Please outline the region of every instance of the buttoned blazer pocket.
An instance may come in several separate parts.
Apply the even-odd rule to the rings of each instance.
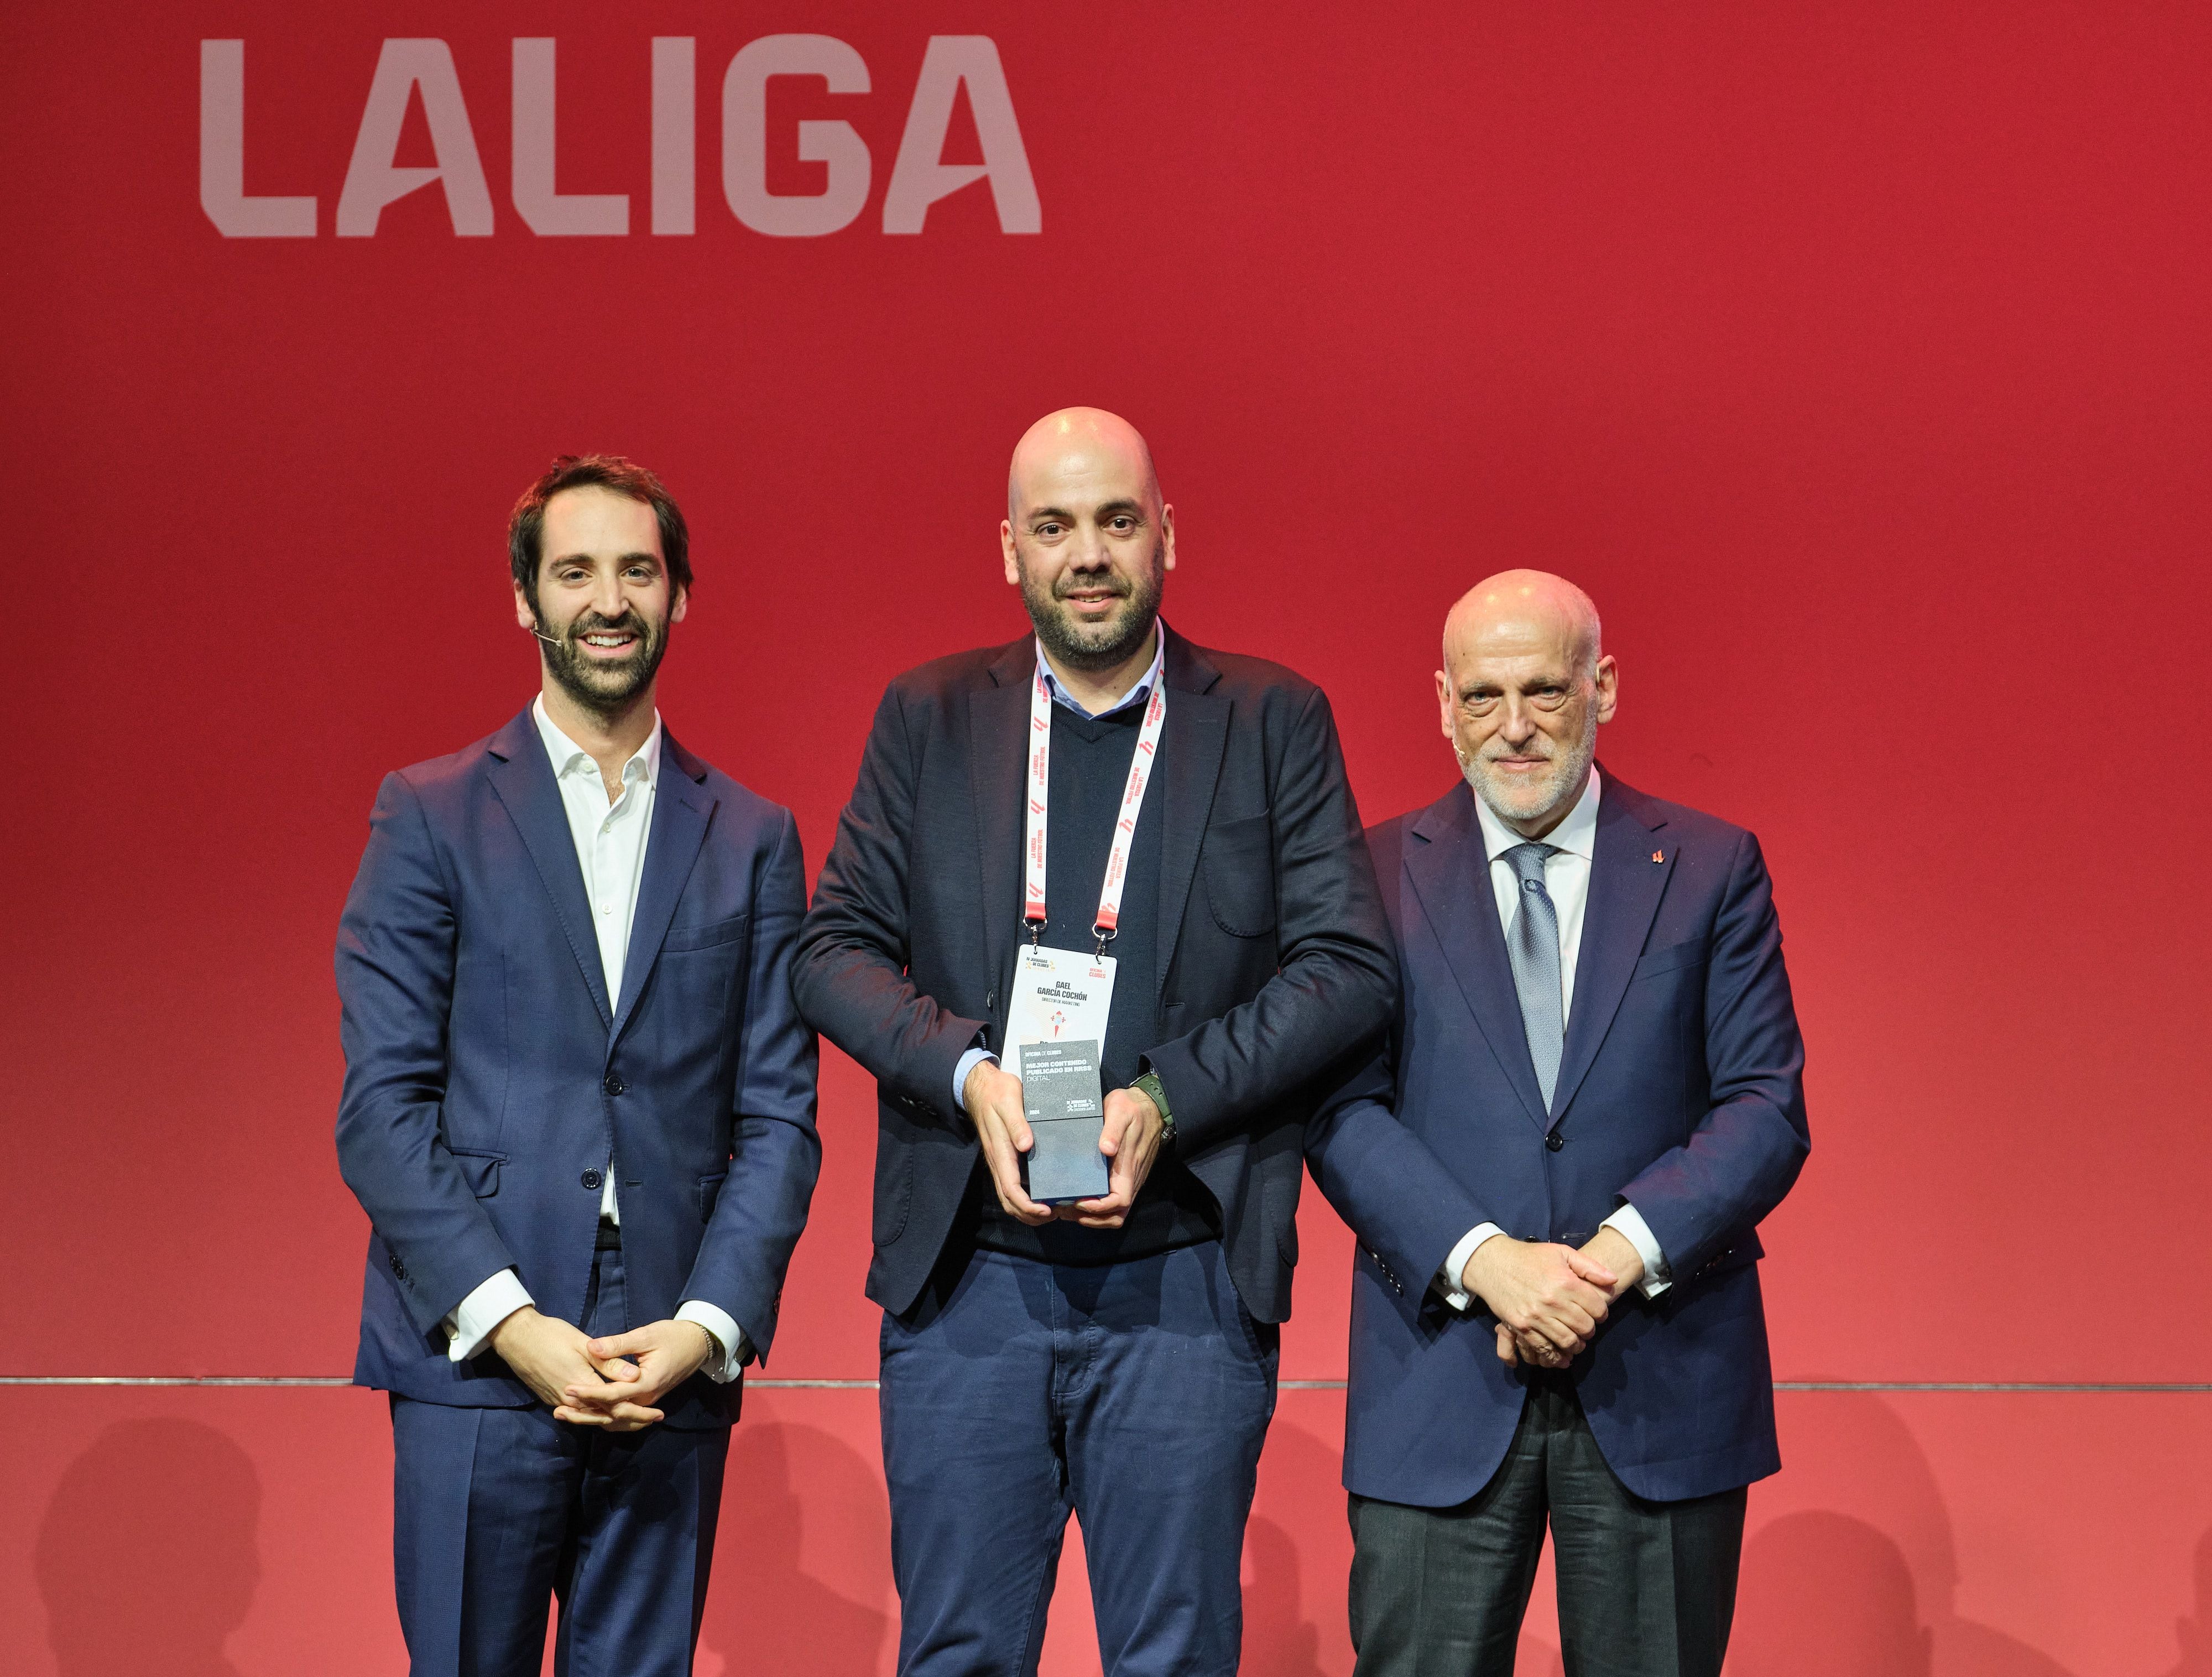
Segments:
[[[715,947],[741,939],[745,936],[750,921],[750,914],[739,914],[718,921],[693,926],[672,926],[660,945],[664,953],[677,952]]]
[[[507,1160],[506,1153],[448,1147],[448,1151],[457,1162],[472,1193],[478,1198],[494,1197],[498,1193],[500,1168]]]
[[[1258,938],[1273,931],[1278,920],[1270,816],[1264,812],[1213,823],[1205,832],[1201,856],[1207,902],[1211,915],[1220,930],[1237,938]]]

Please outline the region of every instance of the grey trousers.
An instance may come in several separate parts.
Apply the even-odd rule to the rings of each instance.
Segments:
[[[1357,1677],[1509,1677],[1548,1523],[1553,1540],[1566,1677],[1719,1677],[1732,1619],[1747,1501],[1743,1488],[1679,1503],[1649,1502],[1627,1492],[1604,1461],[1571,1384],[1563,1376],[1537,1375],[1508,1457],[1482,1492],[1456,1508],[1427,1509],[1351,1496],[1349,1517],[1356,1547],[1349,1591],[1351,1636],[1358,1656]]]

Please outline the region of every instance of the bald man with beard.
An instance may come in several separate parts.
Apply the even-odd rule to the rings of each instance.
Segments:
[[[1194,1677],[1236,1671],[1241,1644],[1241,1542],[1275,1388],[1279,1323],[1288,1315],[1303,1128],[1321,1095],[1372,1054],[1392,1008],[1396,970],[1326,697],[1281,665],[1197,647],[1158,618],[1175,529],[1142,437],[1112,414],[1073,408],[1040,420],[1014,452],[1000,544],[1006,580],[1020,590],[1030,630],[1010,644],[946,657],[896,678],[884,696],[800,939],[793,981],[802,1015],[877,1077],[879,1119],[869,1296],[883,1307],[880,1405],[902,1620],[898,1670],[921,1677],[1035,1672],[1066,1522],[1081,1519],[1104,1673]],[[1098,1102],[1066,1118],[1022,1081],[1029,1048],[1062,1049]],[[1069,1155],[1046,1136],[1072,1136],[1079,1193],[1045,1186]]]
[[[1329,1102],[1309,1130],[1306,1155],[1318,1185],[1357,1234],[1345,1470],[1355,1547],[1349,1607],[1361,1677],[1508,1677],[1547,1528],[1553,1540],[1567,1677],[1717,1677],[1728,1644],[1748,1484],[1778,1469],[1757,1228],[1796,1180],[1809,1145],[1801,1079],[1803,1056],[1765,866],[1748,831],[1633,789],[1595,763],[1596,732],[1617,708],[1618,673],[1590,599],[1564,578],[1520,569],[1481,581],[1449,613],[1436,695],[1464,781],[1433,804],[1368,833],[1399,953],[1401,1005],[1384,1052]]]

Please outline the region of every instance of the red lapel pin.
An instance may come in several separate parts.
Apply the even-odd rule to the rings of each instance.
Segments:
[[[1651,854],[1650,860],[1655,864],[1663,863],[1664,858],[1663,852],[1660,850],[1655,850]]]

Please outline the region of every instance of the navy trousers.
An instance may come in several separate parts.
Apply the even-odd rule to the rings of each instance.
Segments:
[[[684,1677],[689,1671],[704,1601],[729,1439],[727,1428],[681,1432],[661,1425],[620,1435],[556,1421],[548,1407],[471,1409],[394,1397],[396,1573],[399,1614],[414,1677],[538,1677],[551,1600],[561,1601],[555,1668],[565,1677]],[[621,1252],[599,1252],[582,1327],[595,1335],[624,1331],[625,1314]]]
[[[1275,1401],[1279,1330],[1255,1322],[1237,1297],[1218,1241],[1144,1259],[1097,1267],[1065,1267],[980,1249],[957,1273],[945,1273],[904,1318],[886,1315],[882,1330],[880,1409],[892,1515],[892,1564],[902,1607],[898,1668],[902,1677],[1025,1677],[1036,1670],[1066,1524],[1072,1510],[1082,1528],[1105,1677],[1205,1677],[1237,1671],[1241,1642],[1240,1552],[1262,1443]]]

